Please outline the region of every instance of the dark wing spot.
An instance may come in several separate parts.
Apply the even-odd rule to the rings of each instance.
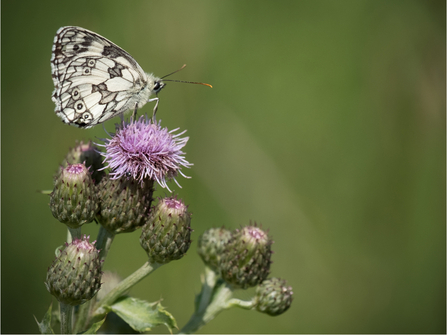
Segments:
[[[106,84],[103,83],[99,83],[101,84],[95,85],[93,83],[92,87],[92,91],[91,91],[92,93],[97,92],[107,91],[107,89],[108,89]]]
[[[120,64],[116,63],[114,67],[108,69],[108,73],[110,74],[110,78],[119,77],[117,76],[122,77],[122,71],[124,68],[125,67]]]
[[[112,46],[104,46],[104,48],[102,54],[103,56],[111,58],[116,58],[120,56],[120,52],[119,51],[116,47]]]
[[[81,45],[85,47],[89,47],[92,43],[93,42],[93,38],[90,36],[86,35],[84,38],[84,42],[81,43]]]

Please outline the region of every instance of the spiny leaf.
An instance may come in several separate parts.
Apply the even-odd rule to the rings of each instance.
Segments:
[[[89,329],[84,332],[80,333],[81,334],[96,334],[96,333],[102,325],[106,319],[107,318],[102,319],[102,320],[91,325]]]
[[[40,324],[35,316],[34,317],[39,327],[41,334],[54,334],[54,332],[52,328],[51,327],[52,306],[52,304],[51,303],[50,306],[43,319],[41,323]]]
[[[178,328],[174,317],[168,312],[165,309],[160,303],[160,301],[149,303],[149,302],[131,297],[122,297],[115,302],[112,306],[107,306],[104,308],[114,312],[126,322],[135,330],[139,332],[145,332],[149,331],[154,327],[160,325],[165,325],[171,333],[173,328]]]

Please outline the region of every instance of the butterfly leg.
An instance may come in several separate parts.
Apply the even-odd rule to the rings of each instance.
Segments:
[[[156,101],[156,102],[155,106],[153,110],[152,122],[155,123],[155,116],[158,108],[159,98],[157,97],[155,98],[149,99],[148,102]]]
[[[138,105],[136,102],[132,116],[132,120],[136,120],[137,113],[138,109]]]

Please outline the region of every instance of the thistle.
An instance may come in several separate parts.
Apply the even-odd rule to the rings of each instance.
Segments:
[[[256,225],[244,227],[240,230],[236,230],[232,233],[232,237],[225,246],[219,266],[223,279],[228,283],[235,287],[244,289],[258,285],[267,277],[269,273],[271,253],[271,246],[272,242],[268,235]]]
[[[82,239],[74,239],[71,244],[66,243],[64,248],[48,269],[45,284],[48,291],[61,303],[74,306],[79,305],[93,298],[98,291],[101,285],[101,271],[102,263],[99,259],[98,255],[99,251],[95,248],[94,243],[89,243],[89,237],[84,236]]]
[[[96,189],[90,173],[84,164],[78,164],[70,165],[61,169],[55,180],[54,190],[50,195],[50,208],[54,217],[71,228],[79,228],[84,224],[93,221],[98,208],[98,199]]]
[[[225,244],[231,239],[231,232],[223,227],[221,228],[212,228],[207,230],[199,237],[197,251],[204,263],[212,269],[217,272],[219,263],[224,249]]]
[[[180,137],[185,131],[178,134],[173,134],[177,129],[170,131],[166,128],[162,128],[159,123],[152,123],[149,118],[140,117],[139,121],[131,121],[129,124],[123,121],[121,125],[116,125],[116,133],[109,139],[104,139],[105,144],[98,144],[106,149],[105,153],[101,153],[104,157],[104,161],[111,170],[110,176],[113,180],[124,176],[129,177],[142,182],[146,179],[151,179],[156,181],[161,187],[169,189],[166,182],[172,178],[180,188],[180,186],[175,178],[179,174],[185,176],[181,171],[181,167],[189,167],[192,165],[185,160],[184,153],[181,149],[185,146],[189,138],[187,137],[182,138]]]
[[[293,300],[292,296],[293,294],[292,287],[286,285],[286,281],[278,278],[270,278],[272,279],[264,280],[261,284],[257,286],[256,291],[256,295],[254,299],[254,302],[258,311],[272,316],[276,316],[281,314],[285,312],[290,306]]]
[[[190,235],[192,230],[190,227],[191,215],[187,210],[187,206],[180,200],[174,197],[167,197],[169,198],[160,199],[157,205],[152,209],[147,222],[143,227],[140,239],[140,243],[147,253],[149,258],[149,263],[154,263],[165,264],[173,260],[177,260],[181,258],[185,255],[191,244]]]

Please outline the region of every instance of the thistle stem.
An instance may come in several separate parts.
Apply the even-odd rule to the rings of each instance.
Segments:
[[[96,245],[96,249],[100,251],[99,255],[100,259],[104,261],[107,255],[115,236],[115,234],[111,232],[110,232],[102,226],[101,226],[98,233],[97,241]]]
[[[72,334],[72,324],[73,310],[73,306],[67,304],[61,303],[60,304],[60,322],[61,334]]]
[[[202,287],[202,291],[200,295],[200,300],[197,309],[195,313],[202,313],[208,306],[211,299],[213,290],[216,284],[216,282],[218,278],[217,274],[211,269],[207,266],[205,266],[205,275],[203,276],[202,283],[203,281]]]
[[[70,231],[71,239],[69,242],[69,236],[67,236],[67,242],[70,243],[72,242],[70,241],[77,239],[81,239],[81,227],[76,228],[72,228],[68,227],[69,233]]]
[[[147,261],[146,263],[132,274],[122,281],[113,289],[100,301],[96,304],[94,314],[94,318],[93,322],[95,322],[101,318],[107,312],[104,306],[109,306],[115,302],[119,296],[123,294],[133,286],[143,279],[158,268],[164,264],[155,263],[151,264]]]
[[[232,299],[233,289],[229,285],[224,282],[220,282],[215,288],[211,303],[202,311],[197,310],[192,316],[186,325],[180,330],[179,334],[189,334],[194,333],[209,322],[222,311],[229,308],[233,306],[233,305],[229,303]]]

